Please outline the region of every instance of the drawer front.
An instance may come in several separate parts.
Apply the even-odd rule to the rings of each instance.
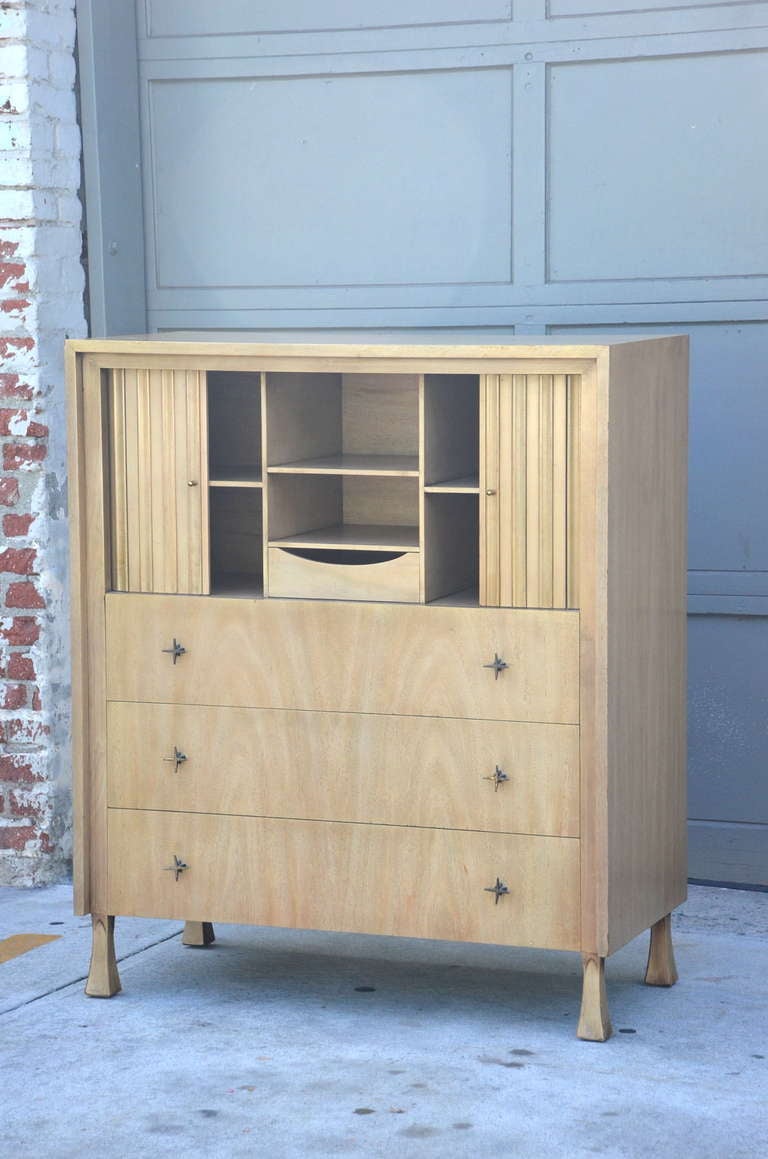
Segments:
[[[108,706],[109,805],[114,807],[299,818],[567,836],[579,833],[578,726],[447,719],[117,702]]]
[[[579,842],[572,839],[304,821],[234,817],[110,809],[109,814],[108,909],[115,914],[256,924],[568,949],[579,948]],[[490,890],[499,879],[510,891],[499,898]],[[189,868],[173,872],[176,857]]]
[[[274,597],[309,598],[384,601],[418,603],[420,598],[419,555],[411,551],[380,562],[366,562],[363,552],[348,552],[349,560],[343,563],[309,558],[281,548],[269,548],[269,595]]]
[[[572,612],[278,600],[252,600],[173,596],[111,594],[107,596],[107,687],[109,700],[146,701],[567,723],[578,722],[579,613]],[[170,654],[174,640],[186,649],[178,658]],[[492,666],[496,656],[507,666],[497,671]]]

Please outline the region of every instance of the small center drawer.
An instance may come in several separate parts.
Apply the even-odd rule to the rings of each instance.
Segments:
[[[115,807],[301,818],[564,836],[579,836],[578,726],[337,713],[118,702],[108,705],[108,804]]]
[[[107,691],[109,700],[144,701],[563,723],[578,723],[579,621],[577,612],[452,607],[280,599],[253,600],[111,593],[107,598]]]
[[[415,552],[392,553],[384,552],[372,553],[359,551],[315,552],[270,547],[269,552],[269,595],[275,597],[389,601],[418,603],[420,594],[419,557]]]
[[[579,842],[571,839],[350,824],[122,810],[109,810],[108,909],[118,914],[360,932],[565,949],[579,949]],[[508,892],[496,892],[496,882]]]

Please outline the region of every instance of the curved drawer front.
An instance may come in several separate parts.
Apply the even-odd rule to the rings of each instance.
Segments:
[[[268,599],[260,600],[117,594],[107,595],[107,691],[110,700],[145,701],[567,723],[578,723],[578,612],[464,608]]]
[[[316,819],[563,836],[579,836],[578,727],[571,725],[549,725],[407,717],[117,702],[108,705],[108,804],[115,807]]]
[[[370,562],[363,551],[346,553],[351,558],[344,562],[337,562],[333,559],[307,558],[305,554],[280,548],[269,548],[269,595],[276,597],[387,601],[415,603],[419,602],[419,555],[413,552],[403,553],[381,561]]]
[[[333,823],[119,810],[109,811],[109,862],[108,907],[110,913],[409,936],[567,949],[579,949],[579,842],[571,839]],[[497,880],[509,890],[498,897],[493,891]]]

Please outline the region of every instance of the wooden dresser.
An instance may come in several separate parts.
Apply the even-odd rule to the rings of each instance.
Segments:
[[[584,968],[580,1037],[601,1040],[610,1034],[604,978],[605,957],[651,927],[648,983],[669,986],[675,979],[668,915],[686,895],[685,790],[685,657],[687,340],[683,337],[573,341],[513,339],[500,343],[329,340],[293,341],[173,335],[68,342],[73,569],[74,767],[77,912],[93,915],[94,942],[87,994],[109,997],[120,988],[112,942],[115,914],[183,919],[187,945],[210,944],[214,921],[475,941],[581,952]]]

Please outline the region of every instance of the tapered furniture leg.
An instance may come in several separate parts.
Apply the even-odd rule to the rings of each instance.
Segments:
[[[186,921],[182,939],[182,944],[186,946],[199,947],[203,947],[209,945],[215,941],[215,937],[213,924],[209,922],[204,922]]]
[[[678,979],[678,975],[674,956],[671,933],[671,913],[667,915],[651,926],[649,955],[644,982],[649,985],[668,987],[673,985]]]
[[[612,1027],[608,1009],[605,981],[605,958],[592,954],[583,954],[582,958],[583,968],[583,985],[581,1011],[576,1035],[583,1040],[603,1042],[612,1035]]]
[[[114,916],[101,914],[92,914],[92,952],[88,977],[85,989],[86,996],[108,998],[119,992],[121,987],[114,947]]]

